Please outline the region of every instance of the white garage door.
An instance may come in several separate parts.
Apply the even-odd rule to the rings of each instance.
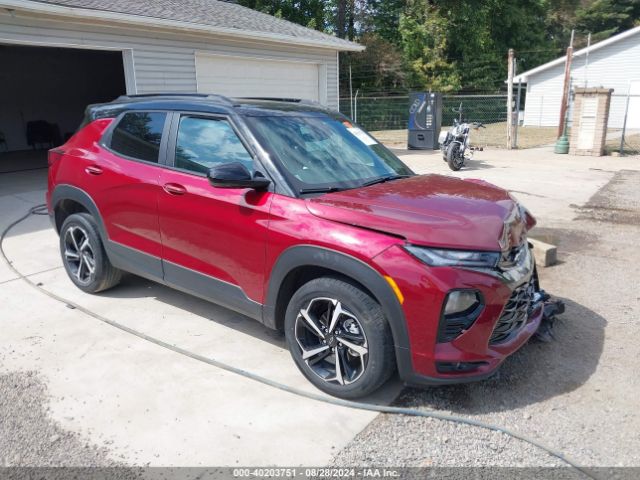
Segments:
[[[298,98],[319,101],[319,64],[282,61],[274,60],[237,57],[218,55],[196,54],[196,73],[198,92],[205,93],[213,93],[238,97],[257,97]]]

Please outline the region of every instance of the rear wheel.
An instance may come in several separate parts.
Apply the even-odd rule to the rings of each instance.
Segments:
[[[395,367],[394,349],[390,329],[379,304],[359,287],[337,278],[325,277],[307,282],[292,297],[286,312],[285,323],[285,335],[293,359],[306,378],[322,391],[341,398],[358,398],[375,391],[390,377]]]
[[[447,149],[447,162],[451,170],[456,171],[460,170],[464,163],[464,152],[459,143],[455,142],[449,145]]]
[[[89,293],[95,293],[112,287],[118,284],[121,278],[121,271],[112,266],[106,254],[93,217],[86,213],[77,213],[69,216],[64,222],[60,231],[60,247],[63,263],[68,276],[75,285],[82,290]]]

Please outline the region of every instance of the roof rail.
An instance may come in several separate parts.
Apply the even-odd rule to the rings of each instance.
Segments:
[[[313,105],[319,105],[319,102],[307,99],[295,98],[268,97],[238,97],[239,100],[256,100],[273,101],[295,103]]]
[[[233,102],[228,97],[217,94],[195,93],[180,93],[173,92],[169,93],[157,93],[135,94],[120,95],[115,101],[121,101],[150,98],[149,99],[160,97],[182,97],[205,98],[214,99],[223,102],[228,105],[233,105]]]

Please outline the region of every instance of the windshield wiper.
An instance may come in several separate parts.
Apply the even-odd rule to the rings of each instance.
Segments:
[[[366,182],[360,185],[360,187],[364,187],[393,180],[410,177],[412,175],[388,175],[390,176],[385,176],[374,179]]]
[[[337,192],[345,189],[333,186],[331,187],[316,187],[299,189],[299,194],[324,193]]]
[[[337,187],[333,186],[329,187],[318,187],[304,188],[299,190],[299,194],[324,193],[336,192],[340,191],[347,190],[364,187],[384,182],[398,179],[411,177],[413,175],[389,175],[387,176],[379,177],[364,183],[357,186],[347,187]]]

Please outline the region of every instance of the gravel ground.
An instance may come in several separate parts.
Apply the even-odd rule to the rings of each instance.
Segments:
[[[48,398],[46,386],[35,372],[11,372],[0,374],[0,466],[29,466],[50,467],[71,466],[116,467],[118,463],[110,459],[106,448],[87,443],[77,434],[65,430],[51,420],[48,411]]]
[[[548,292],[565,300],[568,309],[555,325],[555,340],[549,343],[531,342],[505,362],[498,377],[484,382],[427,389],[404,389],[396,405],[456,414],[511,428],[562,452],[584,465],[597,467],[640,466],[640,418],[637,413],[640,390],[640,349],[637,342],[639,337],[640,295],[637,289],[640,284],[640,253],[636,245],[640,232],[640,172],[622,170],[584,206],[575,206],[576,218],[569,224],[537,230],[537,235],[556,243],[559,249],[559,264],[540,271],[542,285]],[[442,421],[381,415],[332,459],[335,465],[418,466],[561,466],[562,462],[529,445],[501,434]]]

